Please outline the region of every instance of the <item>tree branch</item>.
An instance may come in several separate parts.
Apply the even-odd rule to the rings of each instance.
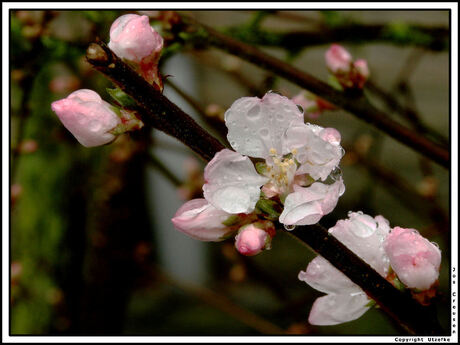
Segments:
[[[178,139],[197,153],[205,160],[209,160],[213,158],[216,153],[225,148],[219,141],[210,135],[195,122],[190,116],[185,113],[177,106],[171,102],[158,90],[146,81],[119,58],[102,42],[98,42],[90,45],[87,51],[87,60],[96,69],[105,75],[122,90],[136,101],[139,107],[138,112],[143,122],[168,134]]]
[[[289,233],[319,254],[324,256],[331,263],[349,277],[381,305],[386,312],[406,326],[409,331],[418,334],[444,334],[437,321],[431,309],[421,306],[408,294],[403,294],[384,279],[367,264],[333,237],[328,235],[327,230],[319,225],[309,227],[301,226]],[[111,79],[115,84],[132,97],[141,108],[143,120],[149,125],[158,126],[167,133],[182,141],[207,160],[211,159],[218,150],[223,149],[223,145],[197,125],[189,116],[172,103],[151,85],[145,81],[116,56],[102,43],[92,43],[88,49],[87,56],[88,60],[93,66]],[[185,128],[176,128],[180,126]]]
[[[199,35],[199,40],[205,40],[210,44],[225,50],[244,59],[272,72],[310,91],[341,108],[348,111],[363,120],[375,126],[400,142],[410,147],[416,151],[446,168],[450,167],[450,156],[449,151],[394,121],[387,114],[373,106],[362,93],[350,92],[340,92],[334,89],[327,84],[304,72],[278,59],[266,54],[252,46],[238,41],[204,25],[198,23],[192,19],[183,17],[184,21],[195,27]]]
[[[426,27],[418,25],[405,25],[401,26],[395,25],[368,24],[349,23],[340,25],[331,28],[323,24],[320,30],[280,32],[251,27],[250,31],[244,26],[225,28],[225,32],[231,36],[248,44],[283,48],[292,51],[298,51],[308,47],[329,44],[337,42],[364,43],[373,42],[383,42],[403,46],[415,46],[434,51],[443,51],[447,49],[449,45],[449,29],[444,27]]]

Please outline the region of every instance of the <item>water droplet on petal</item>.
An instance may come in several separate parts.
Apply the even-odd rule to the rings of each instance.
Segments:
[[[294,225],[286,225],[285,223],[284,227],[287,231],[291,231],[295,229],[296,226]]]
[[[277,113],[276,118],[278,121],[283,121],[284,119],[284,115],[282,114],[278,114]]]
[[[260,113],[260,107],[261,106],[257,105],[253,107],[247,112],[247,117],[250,119],[255,119],[259,117]]]
[[[342,176],[342,172],[340,168],[338,167],[336,167],[331,173],[330,175],[333,180],[335,181],[339,180]]]
[[[297,106],[297,107],[300,112],[300,113],[304,114],[304,110],[302,106],[298,105]]]
[[[259,130],[259,134],[264,137],[266,137],[269,135],[269,131],[268,128],[263,128]]]

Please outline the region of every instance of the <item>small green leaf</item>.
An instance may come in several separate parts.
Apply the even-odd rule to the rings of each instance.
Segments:
[[[267,216],[265,217],[271,220],[275,220],[279,218],[280,212],[277,211],[278,205],[275,201],[267,199],[259,199],[255,207]]]
[[[403,291],[405,290],[405,285],[400,281],[398,277],[395,277],[394,281],[394,285],[398,290]]]
[[[236,225],[240,221],[240,217],[237,215],[230,215],[226,220],[222,222],[223,225],[228,226],[232,226]]]
[[[118,88],[113,89],[107,88],[106,90],[113,99],[122,106],[125,107],[131,107],[136,106],[136,102],[128,95]]]
[[[365,306],[365,307],[369,307],[370,308],[376,306],[377,306],[376,302],[374,302],[376,301],[371,299]]]
[[[334,75],[329,75],[328,80],[328,84],[335,89],[339,91],[343,91],[343,88],[337,79]]]

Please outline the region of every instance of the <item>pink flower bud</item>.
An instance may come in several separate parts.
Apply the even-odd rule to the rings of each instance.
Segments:
[[[252,223],[241,228],[235,238],[235,246],[239,253],[243,254],[241,255],[251,256],[255,255],[259,253],[265,248],[268,237],[268,233],[265,230],[255,227]]]
[[[57,115],[63,124],[75,137],[83,146],[88,147],[100,146],[109,143],[115,139],[115,135],[110,133],[114,128],[121,124],[121,120],[111,108],[110,104],[102,100],[100,96],[94,91],[86,89],[81,89],[70,94],[67,98],[56,101],[52,103],[51,108]]]
[[[367,63],[367,61],[363,59],[359,59],[354,62],[354,67],[357,71],[360,76],[365,80],[367,80],[370,74]]]
[[[441,260],[441,252],[437,246],[423,237],[414,229],[407,229],[395,227],[387,237],[384,243],[384,248],[389,258],[391,266],[399,278],[407,287],[422,290],[429,289],[438,279]]]
[[[234,230],[222,224],[232,215],[217,209],[210,204],[204,199],[194,199],[187,202],[180,207],[172,219],[172,223],[176,229],[195,239],[203,241],[222,241]]]
[[[352,57],[348,51],[340,45],[336,44],[332,44],[325,54],[326,65],[330,71],[334,74],[341,72],[342,73],[348,73],[350,69],[352,61]]]
[[[146,15],[141,16],[133,14],[126,14],[115,20],[110,29],[110,41],[108,45],[119,57],[139,63],[145,58],[153,54],[159,54],[163,46],[163,38],[149,25],[149,19]]]

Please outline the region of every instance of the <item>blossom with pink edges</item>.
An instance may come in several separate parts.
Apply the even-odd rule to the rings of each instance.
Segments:
[[[108,45],[119,57],[139,63],[145,58],[148,57],[154,53],[160,52],[163,46],[163,38],[149,25],[149,17],[145,15],[140,16],[135,14],[126,14],[116,19],[113,23],[110,29],[110,41]]]
[[[270,235],[265,230],[255,226],[254,224],[250,224],[245,226],[241,227],[238,233],[235,238],[235,246],[239,253],[246,256],[252,256],[260,253],[266,246],[270,239]]]
[[[96,92],[88,89],[81,89],[72,93],[66,98],[53,102],[51,108],[57,115],[63,124],[84,147],[91,147],[103,145],[111,142],[117,137],[111,133],[117,126],[121,124],[121,120],[114,111],[109,103],[105,102]]]
[[[407,229],[399,227],[394,227],[384,242],[384,247],[387,254],[392,268],[397,275],[400,281],[410,288],[421,290],[429,289],[438,279],[441,260],[441,252],[438,246],[421,236],[417,230],[413,229]]]

